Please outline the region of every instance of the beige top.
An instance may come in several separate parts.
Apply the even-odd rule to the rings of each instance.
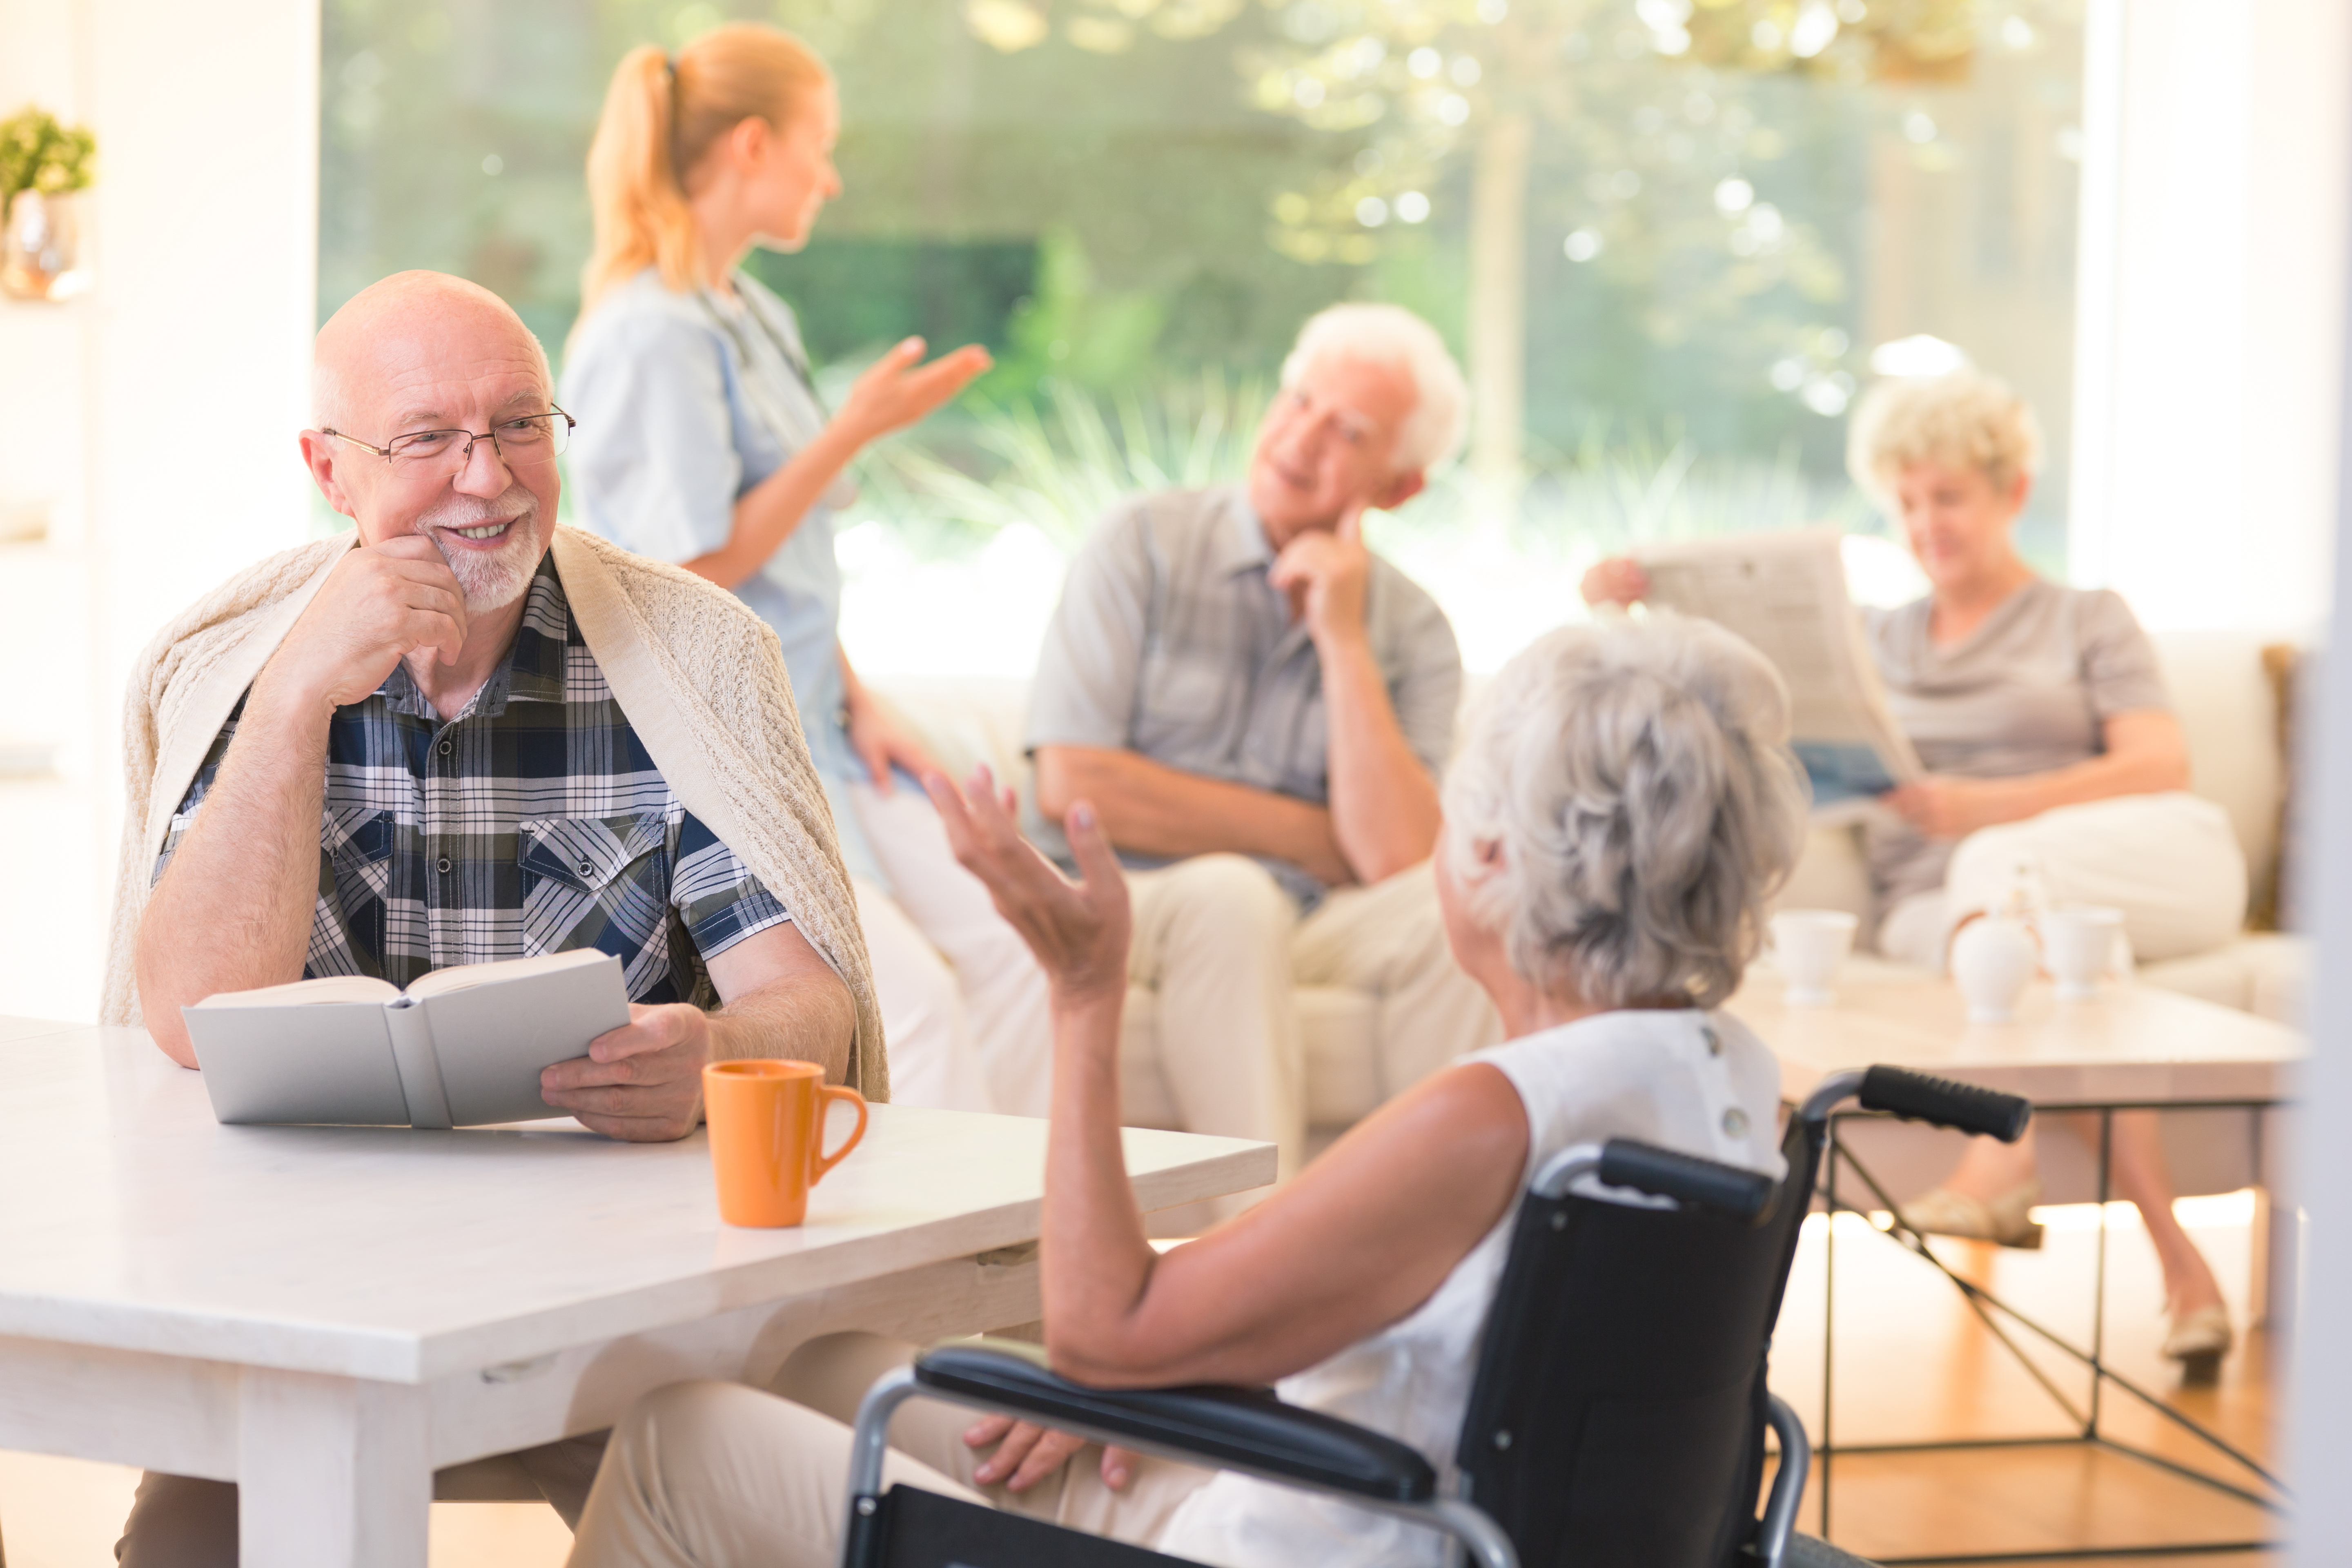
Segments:
[[[1870,644],[1896,721],[1931,773],[1981,778],[2011,777],[2053,771],[2098,756],[2104,751],[2104,723],[2117,713],[2170,708],[2152,644],[2120,595],[2109,590],[2077,590],[2036,578],[2010,595],[1967,638],[1940,648],[1929,637],[1931,599],[1868,614]],[[1874,888],[1884,906],[1942,886],[1955,840],[1930,840],[1887,812],[1873,816],[1864,835]]]
[[[686,571],[640,558],[583,531],[559,525],[551,544],[573,616],[620,706],[678,799],[740,857],[792,912],[797,928],[850,989],[857,1026],[845,1081],[873,1100],[887,1100],[887,1048],[866,952],[824,793],[812,769],[775,634],[734,595]],[[148,877],[174,810],[230,712],[357,536],[345,534],[270,556],[215,589],[161,631],[136,661],[126,698],[124,754],[127,805],[100,1017],[107,1024],[137,1025],[141,1019],[133,972],[136,931],[149,894]]]

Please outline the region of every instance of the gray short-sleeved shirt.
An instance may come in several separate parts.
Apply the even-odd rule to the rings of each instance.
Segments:
[[[2076,590],[2037,579],[2010,595],[1966,640],[1940,649],[1929,640],[1930,600],[1868,615],[1869,640],[1896,721],[1932,773],[1982,778],[2009,777],[2053,771],[2096,757],[2104,751],[2104,722],[2121,712],[2170,709],[2153,646],[2121,596],[2109,590]],[[1941,886],[1954,841],[1929,839],[1885,813],[1874,818],[1865,835],[1873,879],[1885,904]]]
[[[1039,659],[1024,745],[1129,750],[1171,767],[1326,805],[1328,796],[1328,733],[1318,658],[1304,623],[1293,619],[1288,597],[1267,582],[1274,554],[1260,521],[1238,488],[1146,494],[1118,506],[1093,531],[1075,558]],[[1433,774],[1451,751],[1462,681],[1459,648],[1445,616],[1424,589],[1374,555],[1366,605],[1368,637],[1406,741]],[[1268,861],[1268,867],[1294,895],[1312,901],[1322,885],[1297,865]]]

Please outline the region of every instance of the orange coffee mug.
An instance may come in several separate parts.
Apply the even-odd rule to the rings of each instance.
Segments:
[[[867,1128],[867,1104],[855,1089],[825,1085],[821,1068],[810,1062],[782,1059],[737,1059],[709,1063],[703,1070],[705,1109],[721,1218],[732,1226],[790,1227],[804,1221],[809,1190],[857,1145]],[[856,1107],[857,1126],[829,1158],[822,1150],[826,1108],[833,1100],[844,1100]]]

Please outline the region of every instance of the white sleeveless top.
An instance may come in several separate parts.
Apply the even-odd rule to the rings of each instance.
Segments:
[[[1786,1169],[1778,1151],[1779,1071],[1769,1050],[1742,1024],[1722,1012],[1630,1010],[1602,1014],[1475,1052],[1462,1061],[1492,1064],[1509,1079],[1526,1110],[1531,1133],[1523,1184],[1551,1156],[1573,1145],[1624,1137],[1780,1176]],[[1417,1310],[1391,1326],[1276,1386],[1281,1398],[1397,1436],[1437,1465],[1449,1495],[1455,1479],[1454,1455],[1475,1372],[1483,1326],[1506,1263],[1516,1203]],[[1223,1471],[1185,1499],[1156,1543],[1159,1550],[1223,1568],[1271,1568],[1308,1563],[1361,1568],[1440,1564],[1444,1538],[1435,1531],[1339,1501]]]

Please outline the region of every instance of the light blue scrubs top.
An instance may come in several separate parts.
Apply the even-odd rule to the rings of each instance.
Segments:
[[[583,321],[569,349],[559,397],[579,424],[565,458],[579,514],[587,528],[636,553],[675,564],[716,552],[730,537],[734,504],[819,433],[828,417],[798,367],[806,365],[795,319],[783,301],[743,272],[735,273],[733,301],[707,289],[674,294],[650,267],[607,295]],[[814,505],[761,571],[736,586],[735,592],[777,633],[815,770],[827,790],[845,860],[852,875],[884,880],[840,785],[867,777],[842,723],[845,688],[836,645],[843,577],[835,553],[835,510],[846,487],[838,485]]]

